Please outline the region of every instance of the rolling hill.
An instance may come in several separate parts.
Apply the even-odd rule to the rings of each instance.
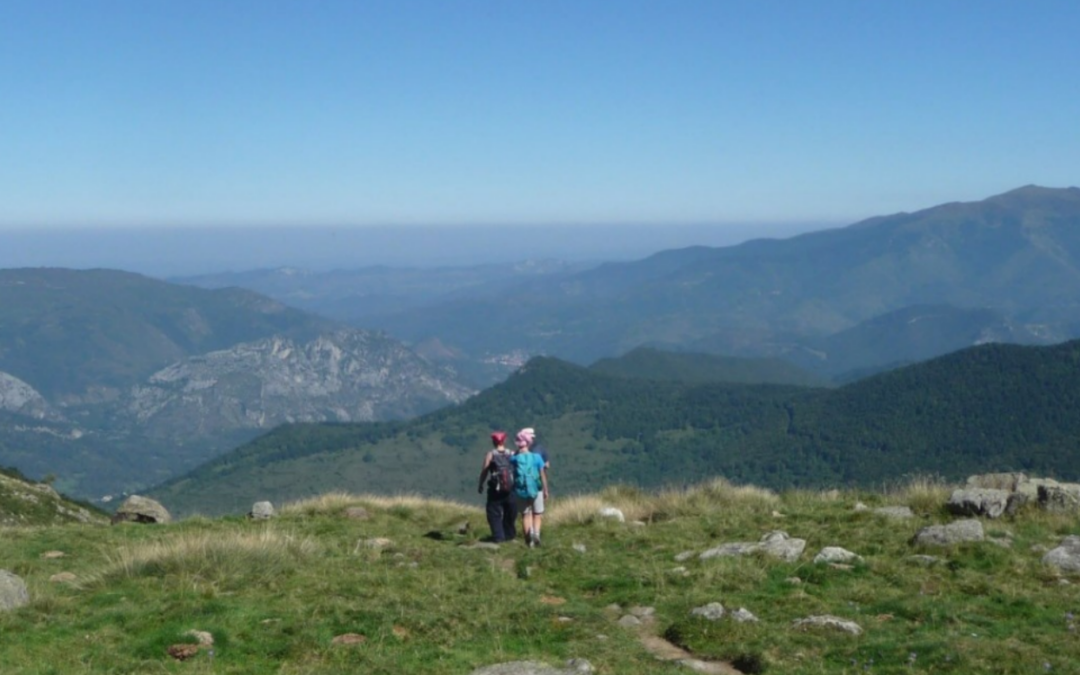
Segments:
[[[938,474],[951,479],[972,473],[1016,469],[1070,479],[1080,476],[1080,454],[1075,439],[1080,436],[1080,378],[1076,378],[1080,341],[1049,347],[987,344],[885,373],[832,390],[774,385],[694,384],[613,377],[551,358],[536,358],[505,382],[465,402],[407,422],[354,425],[292,425],[283,427],[156,489],[153,493],[178,512],[237,512],[259,499],[287,500],[338,489],[389,494],[405,491],[463,499],[475,498],[476,477],[491,429],[536,426],[551,451],[555,495],[591,490],[620,481],[646,486],[688,483],[712,474],[771,487],[879,484],[913,474]]]

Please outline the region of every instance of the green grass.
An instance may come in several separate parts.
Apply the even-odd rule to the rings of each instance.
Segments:
[[[600,673],[680,673],[686,667],[654,659],[608,605],[656,607],[654,631],[703,659],[729,660],[750,673],[1031,673],[1080,671],[1080,645],[1070,616],[1080,613],[1080,601],[1052,570],[1042,567],[1039,546],[1052,547],[1063,535],[1080,533],[1076,519],[1031,512],[985,525],[994,534],[1012,533],[1011,549],[987,542],[934,551],[944,562],[929,568],[910,563],[910,538],[919,527],[946,519],[939,509],[905,522],[853,510],[857,500],[873,505],[917,502],[926,510],[933,490],[924,484],[880,493],[772,493],[716,481],[686,490],[654,493],[626,487],[557,502],[546,520],[543,548],[530,550],[515,542],[494,551],[470,546],[487,532],[480,510],[446,501],[332,495],[286,506],[275,521],[193,518],[165,526],[57,526],[2,529],[0,566],[24,577],[32,594],[30,606],[0,614],[0,662],[3,674],[158,673],[261,673],[317,675],[343,673],[467,673],[486,664],[529,659],[560,665],[570,658],[587,658]],[[675,562],[675,555],[731,541],[754,541],[775,528],[809,541],[803,556],[793,564],[758,556]],[[792,621],[813,614],[832,614],[859,623],[863,635],[795,631]],[[760,623],[711,622],[690,615],[692,608],[717,600],[730,610],[747,607]],[[865,561],[846,570],[810,562],[818,550],[833,544],[861,554]],[[166,654],[170,645],[195,642],[188,630],[211,631],[216,645],[183,663]],[[598,504],[618,505],[637,525],[592,517]],[[333,645],[335,635],[361,633],[367,640],[359,645]],[[367,520],[348,519],[344,510],[362,504],[372,516]],[[75,584],[49,581],[60,570],[76,574]],[[380,536],[392,541],[381,550],[362,543]],[[464,518],[473,525],[470,535],[452,534]],[[65,558],[43,559],[49,550],[63,550]],[[447,533],[442,539],[423,536],[432,531]]]

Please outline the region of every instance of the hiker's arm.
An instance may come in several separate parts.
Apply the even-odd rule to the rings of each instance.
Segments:
[[[547,472],[546,468],[541,467],[540,474],[542,485],[542,489],[545,499],[549,497],[549,492]]]
[[[478,482],[478,493],[483,493],[484,481],[489,469],[490,464],[492,460],[492,456],[490,451],[485,457],[479,477]]]

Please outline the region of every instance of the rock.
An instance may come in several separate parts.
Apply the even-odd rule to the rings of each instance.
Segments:
[[[261,501],[253,504],[252,508],[248,515],[249,518],[256,520],[264,520],[272,518],[276,516],[276,512],[271,502],[267,501]]]
[[[953,492],[946,506],[951,514],[965,516],[984,516],[990,518],[997,518],[1004,514],[1009,500],[1010,491],[995,489],[972,488],[970,489],[958,489]]]
[[[466,548],[487,550],[498,551],[500,548],[500,544],[493,542],[477,542],[465,546]]]
[[[59,572],[61,573],[54,574],[50,576],[49,581],[55,583],[71,583],[77,581],[77,576],[70,572]]]
[[[200,649],[199,645],[182,643],[170,645],[166,650],[169,656],[178,661],[184,661],[196,655]]]
[[[338,635],[331,639],[331,644],[338,645],[353,645],[362,644],[367,641],[367,637],[364,635],[356,633],[347,633],[345,634]]]
[[[869,507],[864,503],[858,500],[854,506],[854,511],[861,512],[869,510]]]
[[[655,613],[655,608],[650,606],[632,606],[627,611],[632,615],[639,618],[645,618],[653,616]]]
[[[731,613],[730,615],[732,619],[739,623],[756,623],[760,621],[756,616],[741,606],[739,609]]]
[[[750,542],[735,542],[721,545],[705,551],[699,555],[699,560],[705,560],[717,557],[732,557],[750,554],[759,549],[759,544]]]
[[[947,546],[965,542],[978,542],[984,540],[984,531],[980,521],[973,519],[955,521],[945,525],[936,525],[924,527],[914,536],[912,543],[917,545],[934,546]]]
[[[625,522],[625,517],[622,511],[614,507],[603,507],[598,511],[598,515],[603,518],[608,518],[613,519],[619,522]]]
[[[790,538],[786,532],[774,531],[763,536],[759,549],[771,556],[779,558],[787,562],[793,562],[800,557],[806,545],[806,541],[802,539]]]
[[[62,551],[54,550],[52,551],[48,551],[41,554],[41,559],[57,559],[61,558],[66,557],[66,553]]]
[[[617,623],[621,626],[626,627],[635,627],[640,626],[642,622],[638,617],[628,614],[620,618]]]
[[[471,531],[471,526],[470,521],[466,520],[456,526],[455,530],[457,535],[466,535]]]
[[[794,576],[796,577],[788,577],[784,581],[790,585],[800,585],[803,583],[800,577]]]
[[[578,543],[574,543],[572,546],[573,550],[577,551],[579,553],[584,554],[587,552],[587,548],[584,544]]]
[[[1007,492],[1013,492],[1017,490],[1019,485],[1028,481],[1027,477],[1024,473],[1014,472],[1009,472],[1005,473],[994,473],[969,476],[966,481],[966,485],[972,489],[986,489],[1003,490]]]
[[[171,517],[168,511],[158,502],[152,499],[137,495],[130,495],[117,510],[111,518],[113,524],[124,522],[132,522],[150,524],[154,523],[163,524],[171,522]]]
[[[915,515],[911,508],[906,506],[887,506],[873,509],[873,513],[889,518],[900,519],[904,519],[913,518]]]
[[[930,555],[912,555],[905,558],[906,561],[912,564],[924,567],[929,567],[937,564],[941,562],[941,559]]]
[[[856,554],[840,547],[825,547],[816,555],[813,561],[815,563],[828,563],[832,564],[862,562],[863,558]]]
[[[695,555],[693,551],[683,551],[673,557],[676,562],[684,562],[688,560]]]
[[[393,543],[390,539],[381,537],[365,539],[359,539],[354,550],[358,551],[362,548],[377,550],[381,550],[389,547],[393,545]]]
[[[724,607],[718,602],[713,602],[700,607],[695,608],[691,610],[691,615],[701,617],[707,620],[714,621],[721,619],[725,613]]]
[[[26,584],[20,577],[6,570],[0,569],[0,611],[4,611],[18,608],[29,604],[30,598]]]
[[[1080,536],[1068,536],[1063,540],[1059,546],[1051,550],[1043,556],[1042,560],[1043,564],[1057,568],[1062,571],[1069,572],[1080,572]]]
[[[370,519],[370,513],[363,507],[356,506],[345,509],[344,514],[346,518],[358,520],[366,520]]]
[[[470,675],[584,675],[594,672],[592,665],[585,659],[570,659],[564,668],[555,668],[541,662],[527,661],[512,662],[487,666],[473,671]]]
[[[214,644],[214,639],[212,634],[206,631],[203,631],[192,629],[183,634],[186,637],[191,637],[195,638],[200,646],[206,648],[212,647]]]
[[[816,629],[820,628],[825,629],[835,630],[848,633],[856,636],[862,634],[862,628],[854,622],[830,615],[818,615],[796,620],[793,624],[795,628],[801,630]]]
[[[1046,485],[1040,485],[1038,489],[1038,502],[1041,508],[1049,512],[1071,514],[1080,513],[1080,484],[1073,484]]]

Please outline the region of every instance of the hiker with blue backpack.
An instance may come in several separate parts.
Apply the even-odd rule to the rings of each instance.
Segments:
[[[494,447],[485,457],[479,479],[478,492],[483,493],[486,481],[487,489],[486,514],[494,542],[513,541],[517,535],[515,529],[517,510],[517,501],[515,493],[514,468],[512,461],[513,453],[504,446],[507,434],[501,431],[496,431],[491,434],[491,440]]]
[[[518,453],[512,457],[514,469],[514,491],[517,502],[517,509],[522,515],[522,524],[527,545],[531,548],[540,545],[540,532],[545,503],[549,493],[545,458],[529,450],[535,436],[531,429],[524,429],[515,436]]]

